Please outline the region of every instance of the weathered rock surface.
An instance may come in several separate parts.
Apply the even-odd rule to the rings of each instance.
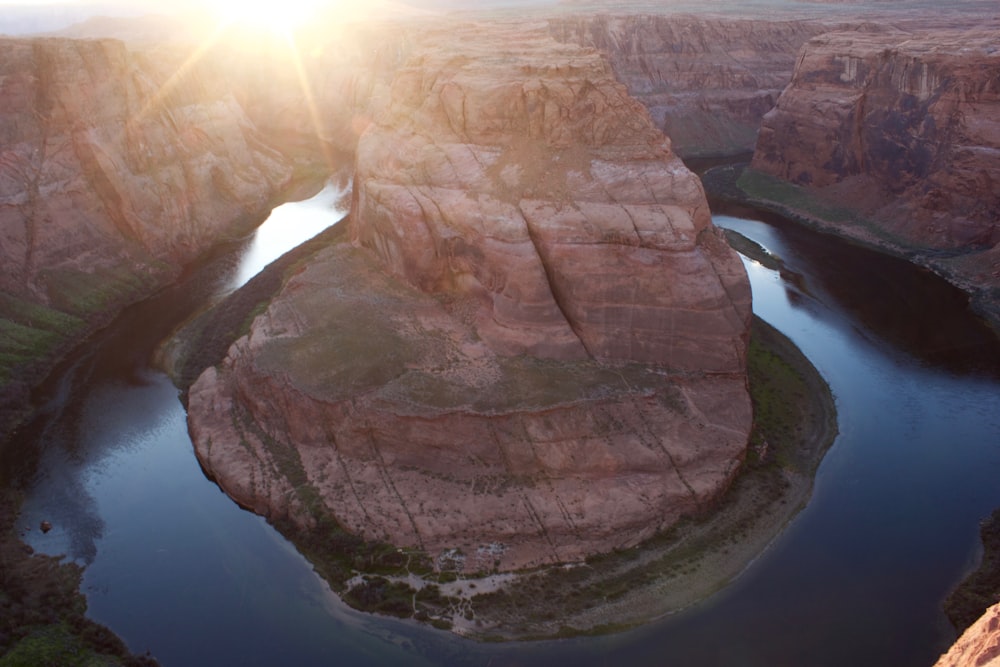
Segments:
[[[1000,666],[1000,603],[989,608],[982,617],[966,630],[946,654],[939,659],[934,667],[995,667]]]
[[[222,236],[245,233],[292,172],[283,157],[263,144],[232,95],[209,90],[196,79],[176,79],[169,85],[142,69],[121,43],[112,40],[4,39],[0,41],[0,307],[3,361],[0,382],[16,392],[17,373],[50,355],[122,305],[152,291]]]
[[[189,391],[189,424],[201,462],[229,494],[260,513],[309,525],[320,512],[367,538],[420,548],[470,571],[567,561],[636,542],[707,506],[727,487],[742,460],[751,419],[744,367],[751,294],[740,262],[711,225],[701,186],[595,51],[554,42],[543,25],[451,26],[424,36],[408,65],[397,73],[386,104],[359,141],[349,242],[334,245],[295,275],[218,367],[207,370]]]
[[[983,290],[1000,284],[1000,125],[1000,54],[993,29],[889,34],[831,33],[812,40],[804,48],[792,81],[774,110],[765,117],[752,165],[756,169],[809,188],[839,205],[853,208],[874,224],[880,236],[901,247],[946,252],[955,259],[931,258],[965,287]]]
[[[822,21],[768,17],[734,18],[645,13],[584,15],[550,20],[550,31],[559,40],[598,48],[609,60],[617,78],[628,87],[630,94],[647,106],[656,125],[671,138],[674,151],[683,156],[728,155],[753,151],[762,116],[772,109],[779,95],[790,80],[798,51],[807,40],[830,29],[830,24]]]

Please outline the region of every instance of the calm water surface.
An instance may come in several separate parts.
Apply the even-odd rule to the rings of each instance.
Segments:
[[[201,474],[188,437],[183,408],[170,381],[147,362],[156,344],[192,309],[244,282],[271,259],[339,219],[341,194],[332,185],[312,200],[280,206],[256,236],[167,292],[128,311],[79,355],[68,361],[44,390],[47,402],[41,418],[22,431],[6,473],[31,482],[20,525],[35,548],[87,564],[84,582],[91,616],[119,633],[134,651],[151,650],[166,667],[281,665],[592,665],[929,666],[955,635],[939,610],[942,598],[977,558],[978,521],[1000,504],[1000,366],[997,341],[965,307],[964,297],[922,270],[773,220],[769,224],[742,217],[715,216],[718,225],[738,230],[784,260],[780,273],[745,259],[753,286],[756,312],[790,336],[828,379],[837,398],[841,434],[819,469],[813,500],[771,547],[734,584],[697,607],[629,633],[605,638],[486,647],[406,622],[371,617],[348,610],[313,572],[310,565],[260,518],[239,509]],[[44,519],[56,526],[47,536],[34,529]]]

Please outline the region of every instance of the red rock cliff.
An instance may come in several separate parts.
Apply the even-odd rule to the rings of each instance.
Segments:
[[[723,155],[752,151],[762,116],[769,111],[790,79],[798,50],[806,40],[830,29],[828,25],[814,20],[786,20],[757,17],[727,18],[686,15],[654,14],[610,15],[606,14],[550,20],[550,31],[558,40],[598,48],[608,59],[618,79],[627,86],[630,94],[647,106],[656,125],[671,137],[674,150],[682,156]]]
[[[1000,667],[1000,603],[989,608],[982,617],[966,630],[946,654],[942,655],[934,667]]]
[[[4,326],[0,340],[5,365],[0,371],[2,385],[17,390],[17,375],[86,332],[93,322],[160,285],[214,242],[252,222],[291,173],[283,157],[264,145],[232,95],[207,90],[197,79],[181,78],[168,86],[141,68],[120,42],[110,40],[0,39],[0,305]]]
[[[986,290],[1000,284],[1000,124],[1000,59],[995,30],[942,30],[931,33],[834,33],[815,38],[804,47],[792,81],[779,100],[776,108],[765,117],[752,165],[756,169],[809,188],[821,196],[860,212],[893,244],[922,251],[947,251],[953,259],[937,255],[928,260],[968,288]]]
[[[701,187],[596,52],[554,42],[541,26],[445,26],[423,36],[358,146],[351,238],[322,252],[291,280],[218,367],[207,370],[190,390],[189,422],[199,459],[227,492],[260,513],[308,524],[325,513],[353,532],[457,561],[464,570],[509,569],[565,561],[635,543],[710,503],[726,488],[741,463],[751,420],[744,369],[751,294],[741,264],[711,225]]]

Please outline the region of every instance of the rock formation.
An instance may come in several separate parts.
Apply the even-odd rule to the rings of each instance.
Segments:
[[[894,246],[935,253],[930,261],[967,288],[987,290],[1000,284],[1000,124],[1000,57],[994,29],[921,33],[892,32],[880,34],[832,33],[811,40],[804,48],[792,80],[773,111],[765,117],[752,165],[756,169],[813,190],[822,198],[853,209],[873,224],[877,236]]]
[[[617,78],[628,87],[630,94],[647,106],[656,125],[671,137],[674,151],[684,157],[752,152],[762,117],[770,110],[791,77],[798,50],[807,40],[830,29],[830,25],[816,20],[802,20],[634,13],[585,15],[551,19],[550,30],[557,39],[599,49],[609,60]]]
[[[344,241],[327,248],[295,274],[219,366],[207,370],[189,391],[189,425],[203,467],[239,502],[273,518],[289,517],[303,527],[326,515],[361,536],[419,549],[466,571],[531,567],[635,544],[683,516],[704,509],[727,487],[741,463],[751,420],[744,370],[751,295],[741,264],[713,227],[700,184],[595,51],[553,41],[543,25],[445,26],[422,36],[357,148],[354,205]]]
[[[39,359],[46,360],[126,303],[150,292],[223,236],[247,231],[292,172],[285,159],[262,143],[232,94],[207,89],[196,79],[176,79],[169,85],[141,68],[120,42],[109,40],[77,41],[60,39],[4,40],[0,40],[0,249],[1,385],[19,399],[24,375],[33,380]]]
[[[946,654],[942,655],[934,667],[1000,667],[1000,604],[996,604],[988,609],[980,619],[967,629]]]

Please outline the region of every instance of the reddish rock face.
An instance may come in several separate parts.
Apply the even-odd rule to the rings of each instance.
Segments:
[[[625,84],[631,94],[648,108],[655,124],[671,137],[674,150],[682,156],[725,155],[753,151],[762,116],[769,111],[790,79],[799,49],[807,40],[830,29],[830,24],[800,18],[784,20],[758,16],[735,18],[647,14],[595,15],[551,19],[550,31],[558,40],[597,48],[607,57],[619,81]],[[645,11],[670,11],[663,7],[649,8]]]
[[[319,513],[333,515],[347,530],[450,559],[468,571],[517,568],[571,560],[636,543],[707,505],[727,487],[741,463],[752,418],[744,370],[751,295],[741,263],[712,227],[700,182],[678,161],[642,106],[629,97],[596,52],[554,42],[542,26],[446,26],[421,37],[409,64],[400,70],[359,143],[349,242],[328,248],[292,279],[218,368],[208,369],[189,391],[189,423],[201,463],[229,494],[260,513],[309,525]]]
[[[722,372],[742,372],[750,294],[742,267],[713,229],[701,185],[670,150],[669,140],[653,127],[643,107],[627,95],[602,59],[592,52],[554,42],[542,32],[509,37],[508,47],[498,54],[493,39],[479,48],[472,30],[461,47],[428,53],[396,75],[391,103],[358,144],[354,215],[354,239],[376,253],[387,269],[425,291],[473,301],[478,314],[475,331],[500,352],[572,359],[589,357],[658,363],[677,369]]]
[[[129,267],[139,262],[153,268],[162,261],[176,267],[204,251],[240,218],[258,214],[278,187],[291,176],[285,160],[255,139],[254,130],[231,94],[207,94],[192,80],[166,86],[143,71],[120,43],[110,40],[81,41],[41,39],[37,40],[0,40],[0,188],[0,290],[48,302],[58,288],[52,275],[94,272],[98,269]]]
[[[966,630],[946,654],[942,655],[934,667],[997,667],[1000,663],[1000,603],[989,608],[980,619]]]
[[[908,246],[952,250],[984,250],[1000,242],[1000,60],[995,31],[940,31],[932,33],[832,33],[812,40],[804,47],[792,81],[773,111],[765,117],[752,166],[797,184],[838,192],[841,202],[857,206]]]
[[[0,39],[0,324],[0,433],[18,418],[29,384],[37,381],[54,359],[126,304],[147,295],[178,275],[181,267],[221,239],[248,232],[275,193],[292,175],[287,161],[262,143],[232,94],[209,89],[193,78],[160,79],[141,67],[119,42],[110,40]]]

